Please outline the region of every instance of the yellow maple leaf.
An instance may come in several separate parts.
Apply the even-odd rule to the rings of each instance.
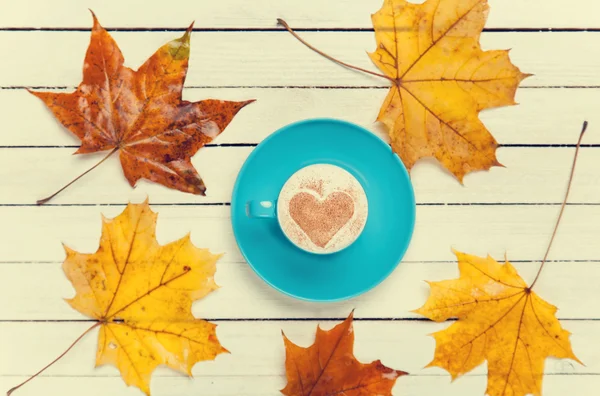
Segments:
[[[372,60],[394,83],[381,108],[378,119],[387,126],[393,150],[400,156],[409,170],[421,157],[435,157],[461,181],[466,173],[499,165],[495,154],[497,142],[478,118],[478,114],[482,109],[515,104],[514,95],[518,85],[527,75],[522,73],[509,60],[508,51],[482,51],[478,40],[485,23],[489,7],[486,0],[428,0],[422,4],[414,4],[404,0],[385,0],[382,9],[372,16],[377,43],[377,50],[369,55]]]
[[[126,383],[137,387],[149,395],[151,374],[157,366],[164,365],[190,375],[194,363],[203,360],[212,360],[219,354],[227,351],[220,345],[215,332],[216,325],[203,320],[195,319],[191,312],[192,302],[203,297],[218,287],[213,280],[219,256],[211,254],[208,250],[195,247],[188,236],[163,246],[158,244],[155,233],[157,215],[151,211],[147,201],[142,204],[129,204],[121,214],[113,219],[104,219],[99,249],[94,254],[82,254],[66,247],[67,257],[63,265],[64,271],[76,290],[76,296],[68,301],[72,307],[85,315],[98,320],[100,328],[96,365],[111,364],[117,367]]]
[[[570,333],[562,328],[555,315],[557,308],[540,298],[524,281],[508,261],[503,266],[490,257],[482,258],[454,251],[457,256],[460,275],[458,279],[429,283],[431,290],[429,298],[423,307],[419,308],[416,312],[438,322],[454,317],[459,319],[446,329],[432,334],[436,341],[435,357],[428,367],[437,366],[447,370],[454,379],[470,371],[484,362],[488,362],[488,383],[486,393],[491,396],[510,396],[541,395],[544,362],[547,357],[569,358],[581,363],[573,353],[569,339]]]
[[[420,158],[434,157],[462,182],[464,175],[472,171],[486,170],[493,166],[501,166],[496,157],[497,142],[478,118],[479,111],[489,108],[513,105],[515,92],[520,82],[530,75],[522,73],[510,62],[507,50],[482,51],[479,38],[485,24],[489,8],[487,0],[428,0],[419,5],[403,0],[385,0],[382,8],[372,16],[377,45],[376,50],[368,55],[384,75],[342,62],[313,47],[297,35],[284,20],[278,19],[279,23],[300,41],[315,52],[343,66],[388,79],[392,86],[382,106],[377,119],[387,127],[392,148],[400,157],[409,171]]]

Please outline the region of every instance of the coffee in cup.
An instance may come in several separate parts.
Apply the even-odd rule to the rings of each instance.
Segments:
[[[327,254],[339,251],[352,244],[360,235],[366,223],[368,215],[368,203],[366,195],[359,181],[347,171],[340,167],[329,164],[315,164],[303,168],[292,175],[286,182],[280,192],[277,204],[277,217],[282,231],[293,244],[304,250],[318,254]]]

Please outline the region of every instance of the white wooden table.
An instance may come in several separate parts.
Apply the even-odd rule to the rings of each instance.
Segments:
[[[467,176],[464,188],[432,162],[422,162],[412,171],[417,203],[417,223],[413,241],[403,262],[380,287],[354,300],[332,304],[308,304],[283,296],[262,282],[242,259],[232,235],[228,204],[236,174],[255,144],[286,123],[313,117],[335,117],[357,123],[383,136],[383,129],[373,122],[387,90],[382,80],[346,70],[312,53],[276,25],[276,17],[284,18],[310,42],[335,57],[365,68],[374,68],[364,51],[375,49],[370,14],[379,8],[382,0],[160,0],[0,0],[0,391],[4,391],[28,377],[63,351],[89,324],[62,300],[74,293],[59,267],[64,257],[61,241],[82,252],[96,250],[100,233],[100,213],[110,216],[120,213],[128,200],[139,202],[148,194],[154,209],[159,212],[158,239],[163,244],[191,231],[195,245],[226,253],[218,265],[216,280],[223,287],[194,306],[194,315],[219,323],[218,338],[233,354],[195,365],[193,381],[164,368],[154,374],[151,387],[154,395],[275,395],[285,385],[282,328],[293,341],[306,345],[312,342],[318,322],[328,329],[356,307],[356,357],[365,362],[380,358],[387,365],[413,374],[398,380],[394,395],[482,395],[486,385],[485,365],[452,384],[445,371],[421,368],[433,357],[434,341],[426,335],[448,325],[430,323],[409,312],[423,303],[429,290],[423,281],[453,278],[457,272],[451,246],[471,254],[502,256],[506,253],[527,281],[531,281],[547,244],[562,199],[576,140],[584,118],[590,122],[571,196],[549,263],[536,288],[541,296],[559,307],[558,317],[571,333],[574,350],[586,367],[567,361],[547,360],[543,395],[597,395],[600,387],[600,71],[600,7],[596,0],[489,0],[492,8],[482,43],[486,49],[512,48],[511,60],[525,72],[534,73],[517,92],[518,106],[485,112],[481,118],[503,146],[497,153],[505,167]],[[183,97],[191,101],[209,97],[236,100],[256,98],[257,102],[243,109],[214,144],[201,150],[193,161],[208,186],[208,197],[191,196],[142,181],[134,191],[127,184],[116,159],[106,163],[44,207],[33,204],[97,161],[99,156],[71,156],[78,143],[25,88],[37,87],[71,90],[79,83],[91,22],[88,6],[114,35],[131,67],[137,68],[158,46],[175,37],[195,18],[190,68]],[[55,366],[15,394],[20,395],[141,395],[139,391],[126,387],[113,367],[94,369],[95,333],[88,336]]]

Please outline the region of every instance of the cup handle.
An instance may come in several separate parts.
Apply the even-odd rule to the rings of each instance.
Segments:
[[[252,201],[248,201],[246,205],[246,213],[249,218],[275,218],[276,214],[275,207],[276,207],[275,202],[266,200],[254,200]]]

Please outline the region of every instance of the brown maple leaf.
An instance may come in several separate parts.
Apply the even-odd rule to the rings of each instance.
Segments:
[[[482,51],[479,42],[480,34],[485,24],[489,7],[486,0],[428,0],[419,5],[403,0],[385,0],[382,8],[372,16],[377,46],[370,58],[384,74],[379,74],[341,62],[317,50],[298,37],[283,20],[279,20],[291,33],[311,49],[342,65],[388,79],[392,86],[382,106],[377,119],[387,127],[392,148],[400,157],[409,171],[420,158],[435,157],[462,183],[464,175],[471,171],[484,170],[500,165],[495,154],[498,144],[479,119],[478,114],[483,109],[515,104],[514,97],[517,86],[527,76],[510,62],[507,51]]]
[[[81,140],[81,145],[76,154],[83,154],[111,150],[105,159],[118,151],[125,176],[132,187],[142,178],[188,193],[205,195],[206,187],[191,162],[191,157],[202,147],[221,133],[239,110],[252,101],[234,102],[209,99],[197,102],[182,101],[182,91],[188,67],[192,26],[188,28],[183,36],[162,46],[136,71],[124,66],[124,58],[117,44],[93,14],[94,25],[83,68],[83,80],[74,93],[31,92],[45,103],[61,123]],[[61,191],[38,203],[42,205]]]
[[[359,396],[370,396],[374,395],[391,396],[391,391],[398,377],[408,373],[392,369],[385,366],[378,360],[368,364],[363,364],[357,361],[353,353],[354,340],[353,323],[353,312],[346,320],[327,332],[317,327],[316,339],[314,344],[307,348],[299,347],[292,342],[283,334],[286,351],[286,373],[288,382],[282,393],[289,396],[331,396],[336,395]]]
[[[79,253],[67,247],[63,270],[77,292],[74,298],[66,300],[72,307],[96,322],[87,330],[58,358],[22,384],[10,390],[8,395],[45,370],[67,353],[83,336],[95,328],[100,327],[95,366],[110,364],[117,367],[126,383],[137,387],[149,396],[151,374],[161,364],[191,376],[191,370],[195,363],[205,360],[212,360],[219,354],[227,352],[218,341],[216,334],[216,325],[194,317],[191,311],[192,304],[217,288],[214,279],[216,263],[220,256],[194,246],[189,235],[163,246],[158,243],[155,235],[157,215],[151,211],[147,201],[141,204],[129,204],[121,214],[113,219],[103,219],[102,234],[98,250],[91,254]]]

